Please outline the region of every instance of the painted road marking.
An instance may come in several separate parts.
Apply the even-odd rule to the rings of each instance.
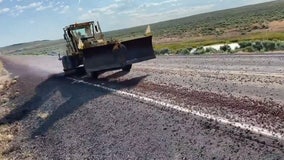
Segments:
[[[164,102],[160,101],[150,98],[123,91],[118,90],[100,85],[99,84],[95,84],[83,81],[84,80],[79,80],[72,78],[67,78],[77,83],[81,83],[97,87],[114,93],[115,94],[130,97],[137,99],[154,104],[163,106],[168,108],[187,113],[200,117],[213,120],[223,124],[231,125],[232,126],[246,130],[248,130],[254,133],[263,135],[268,137],[275,138],[280,140],[284,140],[284,136],[280,133],[275,132],[264,128],[258,127],[248,124],[238,122],[234,122],[228,119],[221,117],[204,113],[198,111],[190,110],[190,109]]]

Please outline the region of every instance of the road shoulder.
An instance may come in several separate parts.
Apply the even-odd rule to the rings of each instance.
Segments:
[[[15,106],[13,102],[13,98],[14,99],[18,96],[19,92],[16,90],[12,91],[12,87],[17,83],[17,77],[12,77],[9,72],[5,69],[3,64],[0,60],[0,111],[0,120],[4,117],[9,114],[9,113]],[[2,124],[2,122],[0,122],[0,146],[2,146],[0,149],[0,159],[7,159],[6,155],[14,150],[11,144],[11,143],[15,137],[18,133],[19,129],[19,124]]]

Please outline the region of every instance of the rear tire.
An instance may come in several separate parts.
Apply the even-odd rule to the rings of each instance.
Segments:
[[[76,68],[76,74],[79,75],[85,75],[87,73],[84,67],[78,67],[80,68]]]
[[[66,70],[64,70],[64,76],[68,76],[66,77],[74,75],[78,76],[82,76],[82,75],[86,74],[85,68],[84,67],[80,67],[78,68]]]
[[[132,64],[128,65],[127,65],[122,68],[123,71],[129,72],[131,70],[132,66]]]
[[[64,76],[69,77],[67,76],[71,76],[74,72],[71,71],[73,70],[64,70]]]
[[[95,72],[90,72],[90,76],[95,79],[98,79],[99,73],[100,72],[93,71]]]

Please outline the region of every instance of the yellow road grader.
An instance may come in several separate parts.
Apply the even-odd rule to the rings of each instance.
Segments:
[[[141,37],[123,41],[113,40],[106,40],[99,24],[99,22],[89,21],[91,22],[77,23],[66,26],[64,29],[64,38],[66,42],[66,55],[58,58],[62,61],[64,71],[67,75],[73,71],[79,68],[83,67],[86,72],[96,78],[97,78],[100,73],[111,70],[120,69],[124,71],[130,71],[133,63],[144,61],[155,58],[152,43],[152,36],[149,25],[143,37]]]

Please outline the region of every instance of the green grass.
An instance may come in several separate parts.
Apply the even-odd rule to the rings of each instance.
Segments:
[[[164,49],[162,48],[167,48],[173,51],[175,51],[184,48],[192,47],[194,48],[208,45],[224,43],[228,43],[245,41],[252,40],[284,40],[284,32],[259,32],[255,33],[250,33],[246,35],[241,35],[233,37],[225,38],[219,37],[213,38],[209,38],[193,41],[190,40],[181,42],[173,42],[157,44],[154,45],[154,49],[159,50]]]

